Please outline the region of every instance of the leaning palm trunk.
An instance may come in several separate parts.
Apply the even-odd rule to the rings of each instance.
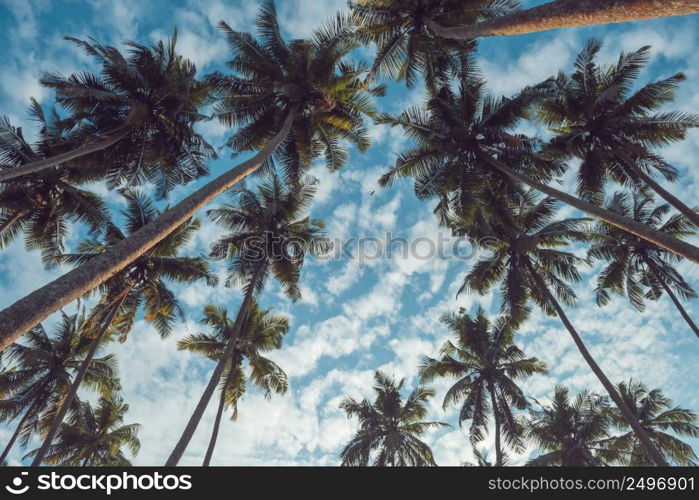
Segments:
[[[0,464],[4,463],[4,462],[15,443],[20,434],[22,429],[33,412],[32,410],[38,405],[39,401],[37,399],[25,413],[22,417],[11,437],[9,441],[5,447],[1,456],[0,457]]]
[[[78,159],[87,155],[107,149],[129,135],[132,131],[132,127],[128,126],[123,126],[114,131],[103,138],[91,143],[88,143],[80,147],[65,153],[59,154],[52,157],[31,162],[17,167],[0,170],[0,182],[8,181],[22,176],[42,171],[49,168],[54,167],[66,162]]]
[[[516,35],[580,26],[608,24],[665,17],[681,16],[699,12],[699,0],[557,0],[542,5],[485,21],[469,25],[454,27],[444,27],[430,19],[425,19],[424,23],[437,35],[444,38],[464,40],[482,37]]]
[[[686,217],[691,222],[697,227],[699,227],[699,213],[688,206],[678,198],[664,188],[656,181],[642,170],[637,164],[621,151],[617,152],[625,163],[637,177],[638,177],[646,184],[657,194]]]
[[[202,465],[205,467],[210,465],[210,463],[217,440],[218,435],[223,413],[225,408],[226,394],[232,378],[229,371],[229,375],[226,379],[226,381],[221,391],[221,395],[212,433],[207,451]],[[230,370],[233,370],[237,365],[238,361],[234,353],[233,361]]]
[[[544,281],[531,264],[527,264],[527,269],[545,296],[549,303],[554,309],[568,331],[582,356],[614,402],[650,457],[659,466],[668,466],[667,462],[636,417],[591,355],[577,332],[574,328],[560,305],[548,288]]]
[[[207,385],[188,423],[179,440],[165,464],[166,467],[176,466],[179,462],[193,436],[200,421],[210,401],[224,371],[226,365],[233,356],[243,323],[252,303],[254,293],[258,279],[260,279],[264,266],[260,265],[251,279],[236,318],[232,334],[226,345],[223,353],[213,372]]]
[[[41,446],[33,460],[31,466],[36,467],[40,465],[44,459],[68,411],[76,397],[80,386],[82,383],[96,352],[110,328],[127,295],[131,288],[125,288],[107,307],[111,308],[108,314],[101,324],[98,334],[92,341],[90,348],[86,356],[81,363],[79,370],[72,384],[69,392],[66,396],[58,412],[52,421],[51,426]]]
[[[644,259],[644,261],[650,268],[652,272],[676,307],[686,322],[695,334],[699,338],[699,328],[691,318],[669,286],[662,277],[662,274],[654,263],[648,259]]]
[[[0,457],[0,463],[4,463],[11,450],[25,425],[29,418],[31,418],[39,407],[45,401],[40,398],[37,398],[23,416],[17,426],[10,440],[5,447],[1,456]],[[48,384],[48,381],[43,383],[39,391],[41,394]]]
[[[496,399],[494,384],[490,380],[488,383],[488,389],[490,393],[491,398],[491,402],[493,409],[493,414],[495,426],[495,443],[496,461],[495,466],[502,466],[503,464],[501,444],[501,432],[500,425],[499,410]]]
[[[547,195],[557,199],[585,213],[635,235],[642,239],[662,247],[675,254],[686,258],[699,264],[699,248],[639,222],[585,201],[536,180],[524,174],[517,172],[502,162],[486,154],[485,159],[497,169],[510,177],[519,181]]]
[[[261,167],[286,137],[297,113],[291,109],[281,129],[265,146],[258,154],[240,164],[213,180],[166,211],[157,219],[110,247],[103,253],[86,263],[33,292],[0,312],[0,352],[26,332],[58,309],[90,291],[101,284],[128,265],[171,233],[199,210],[219,195]]]

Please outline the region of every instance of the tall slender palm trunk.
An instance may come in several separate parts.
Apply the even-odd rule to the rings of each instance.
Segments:
[[[0,458],[0,464],[5,461],[26,423],[36,412],[36,411],[45,400],[39,397],[30,405],[29,409],[25,412],[17,426],[10,440],[5,447]],[[38,393],[43,392],[49,382],[44,382]]]
[[[699,338],[699,328],[688,314],[668,285],[662,280],[660,280],[663,287],[670,298],[686,322],[695,334]]]
[[[635,235],[645,240],[655,244],[675,254],[686,258],[699,264],[699,248],[667,234],[649,227],[644,224],[611,211],[597,205],[592,204],[538,181],[524,174],[515,171],[505,164],[489,155],[485,155],[484,159],[501,172],[547,195],[557,199],[585,213]]]
[[[104,282],[140,256],[171,233],[199,210],[219,195],[261,167],[288,134],[297,112],[291,109],[280,131],[265,146],[258,154],[224,173],[161,214],[157,219],[143,227],[128,237],[111,246],[103,253],[26,296],[0,312],[0,352],[26,332],[58,309],[90,291]]]
[[[669,286],[662,277],[662,273],[658,270],[656,265],[652,261],[644,259],[644,261],[651,269],[656,278],[661,284],[666,293],[680,313],[686,322],[695,334],[699,338],[699,327],[694,322],[682,305],[679,300]]]
[[[110,147],[126,137],[131,133],[133,127],[127,126],[123,126],[114,131],[103,138],[93,142],[84,145],[68,152],[56,155],[52,157],[31,162],[17,167],[0,170],[0,182],[8,181],[29,174],[38,172],[87,155],[104,150]]]
[[[93,339],[89,350],[82,362],[78,372],[72,384],[69,392],[66,396],[58,412],[52,421],[51,426],[39,450],[33,460],[31,466],[35,467],[41,464],[59,429],[65,418],[67,413],[76,397],[79,389],[83,381],[96,352],[110,328],[123,303],[131,288],[129,287],[122,291],[108,306],[110,309],[108,315],[103,321],[97,336]]]
[[[210,463],[217,440],[218,435],[223,413],[225,407],[226,395],[228,389],[232,378],[229,370],[229,374],[221,391],[221,396],[219,400],[219,404],[208,448],[202,465],[205,467],[210,465]],[[230,370],[235,369],[239,360],[234,352]]]
[[[242,326],[252,304],[253,297],[257,282],[261,277],[264,265],[260,265],[253,276],[250,281],[242,303],[239,309],[235,322],[233,332],[225,347],[224,351],[212,374],[208,383],[187,425],[175,447],[165,463],[165,466],[176,466],[179,462],[194,434],[203,415],[220,380],[226,365],[233,355],[240,333]]]
[[[19,435],[27,420],[28,420],[32,413],[33,408],[38,405],[38,401],[35,401],[31,406],[24,414],[21,419],[11,437],[9,441],[5,447],[0,458],[0,464],[4,463]]]
[[[496,461],[495,466],[503,466],[503,461],[501,445],[501,434],[499,412],[499,408],[497,403],[494,385],[491,380],[488,383],[488,390],[490,393],[492,407],[495,426],[495,443]]]
[[[664,188],[654,179],[645,172],[630,158],[620,149],[617,153],[632,172],[651,188],[657,194],[686,217],[690,221],[697,227],[699,227],[699,213],[687,205],[678,198]]]
[[[545,295],[547,300],[554,309],[568,331],[581,354],[606,391],[638,438],[647,453],[658,466],[670,466],[667,462],[636,417],[591,355],[577,332],[571,323],[560,305],[548,288],[545,282],[531,264],[527,262],[527,269],[538,286]]]
[[[699,0],[557,0],[551,2],[504,16],[493,18],[482,22],[456,27],[444,27],[430,19],[424,19],[425,24],[437,35],[444,38],[463,40],[481,37],[495,36],[516,35],[545,31],[553,29],[592,25],[599,25],[665,17],[681,16],[699,12]]]

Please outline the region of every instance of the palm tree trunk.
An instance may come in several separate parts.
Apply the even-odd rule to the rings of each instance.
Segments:
[[[670,298],[680,313],[697,337],[699,337],[699,328],[691,318],[669,286],[662,277],[661,273],[657,268],[657,267],[652,261],[644,259],[644,261],[651,269],[656,278],[661,284],[666,293]]]
[[[496,461],[495,466],[502,466],[503,462],[501,444],[501,433],[500,424],[499,411],[496,399],[495,390],[494,386],[492,381],[488,381],[488,389],[490,393],[491,401],[493,412],[495,427],[495,443]]]
[[[166,467],[176,466],[179,462],[194,434],[199,423],[222,376],[224,369],[234,352],[244,320],[252,303],[255,287],[256,289],[257,280],[261,278],[261,273],[265,265],[259,265],[250,281],[242,303],[239,309],[234,326],[233,334],[226,344],[225,349],[211,376],[209,381],[188,423],[179,440],[165,464]]]
[[[0,312],[0,351],[5,349],[22,335],[58,309],[90,291],[114,275],[168,235],[212,200],[259,168],[271,155],[287,136],[296,115],[296,110],[291,109],[280,131],[265,146],[257,155],[231,169],[187,197],[166,211],[155,220],[128,237],[111,246],[103,253],[26,296]]]
[[[28,163],[17,167],[0,170],[0,182],[8,181],[28,174],[35,173],[84,156],[107,149],[126,137],[132,131],[132,127],[128,126],[120,127],[120,128],[103,138],[94,142],[86,144],[74,150],[48,158]]]
[[[1,456],[0,457],[0,464],[4,463],[4,462],[17,439],[24,425],[30,416],[32,408],[36,405],[38,401],[35,401],[30,409],[27,410],[18,424],[11,438],[5,447]]]
[[[10,440],[5,447],[0,458],[0,463],[3,463],[7,457],[28,419],[35,413],[37,409],[45,400],[38,396],[36,399],[25,413],[16,428]],[[48,382],[45,382],[38,392],[40,394],[47,387]]]
[[[693,331],[698,338],[699,336],[699,328],[693,321],[681,304],[678,299],[667,284],[662,280],[660,280],[663,287],[670,298],[682,316]]]
[[[681,213],[696,226],[699,227],[699,213],[688,206],[678,198],[664,188],[650,176],[645,172],[621,150],[616,152],[636,176],[640,178],[657,194]]]
[[[225,407],[225,401],[226,393],[232,378],[230,371],[229,374],[221,391],[221,395],[212,433],[207,451],[202,465],[205,467],[210,465],[211,460],[217,439],[223,412]],[[238,359],[234,352],[233,358],[233,362],[231,365],[231,371],[237,366]]]
[[[562,28],[591,25],[599,25],[665,17],[681,16],[699,12],[699,0],[557,0],[508,15],[469,25],[453,27],[444,27],[429,19],[425,19],[424,23],[437,35],[444,38],[463,40],[492,36],[518,35]]]
[[[547,195],[557,199],[585,213],[635,235],[645,240],[662,247],[675,254],[686,258],[699,264],[699,248],[634,220],[628,218],[599,206],[586,202],[576,197],[535,180],[524,174],[515,171],[505,164],[489,155],[483,157],[497,169],[510,177],[519,181]]]
[[[591,355],[577,332],[571,323],[560,305],[548,288],[543,279],[533,267],[531,263],[527,263],[527,269],[550,304],[554,309],[568,331],[581,354],[593,372],[597,377],[630,426],[649,455],[658,466],[670,466],[664,458],[628,406]]]
[[[41,464],[67,413],[76,397],[79,388],[83,381],[96,352],[115,318],[131,288],[130,287],[123,290],[108,307],[112,308],[102,324],[97,336],[93,339],[89,350],[82,362],[78,372],[72,384],[69,392],[65,398],[57,414],[52,421],[50,429],[39,450],[33,460],[31,466],[36,467]]]

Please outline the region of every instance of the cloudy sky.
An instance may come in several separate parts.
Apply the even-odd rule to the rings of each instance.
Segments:
[[[339,452],[357,428],[337,407],[344,396],[370,397],[373,372],[379,369],[414,386],[420,357],[434,354],[448,336],[438,317],[463,307],[472,313],[479,304],[496,314],[498,296],[455,296],[470,262],[458,259],[420,257],[428,247],[416,243],[417,255],[360,263],[357,257],[308,262],[303,271],[303,300],[293,305],[283,297],[278,286],[270,282],[260,304],[289,314],[293,325],[282,351],[271,355],[290,376],[291,389],[287,395],[267,400],[252,390],[241,403],[237,422],[224,421],[213,463],[223,465],[286,464],[337,465]],[[254,1],[210,0],[173,1],[111,0],[1,0],[0,5],[0,112],[28,131],[32,128],[25,109],[31,96],[48,105],[52,96],[37,81],[45,71],[71,72],[95,66],[62,36],[93,37],[108,45],[131,39],[146,43],[168,36],[176,26],[179,31],[179,51],[194,61],[202,74],[221,68],[229,53],[215,23],[223,19],[236,29],[250,30],[258,7]],[[568,70],[585,40],[593,35],[605,41],[601,59],[612,62],[619,54],[648,44],[653,46],[653,59],[639,79],[643,82],[684,71],[689,79],[682,86],[675,107],[695,112],[699,111],[699,17],[693,17],[560,31],[509,38],[482,40],[478,57],[493,93],[510,95],[561,70]],[[209,288],[202,284],[177,289],[189,320],[177,326],[171,338],[163,341],[145,321],[138,321],[127,342],[107,347],[119,356],[124,399],[131,405],[127,421],[141,423],[141,450],[134,464],[161,465],[173,447],[206,383],[213,364],[176,350],[176,340],[201,329],[197,323],[204,305],[211,303],[236,309],[242,295],[237,289]],[[580,301],[568,314],[597,360],[614,382],[636,377],[652,387],[661,387],[677,404],[699,410],[695,373],[699,344],[667,298],[650,304],[642,315],[620,298],[603,308],[596,307],[592,295],[596,268],[587,269],[577,291]],[[417,202],[408,180],[383,191],[375,183],[407,142],[398,129],[371,126],[373,145],[366,154],[353,153],[348,166],[337,174],[318,166],[311,171],[320,181],[312,215],[326,219],[329,236],[341,238],[368,237],[440,238],[431,204]],[[526,353],[548,362],[550,374],[531,378],[524,387],[527,394],[544,402],[556,384],[602,390],[558,320],[534,313],[516,338]],[[0,252],[0,307],[6,306],[65,271],[43,271],[38,254],[27,252],[21,241]],[[466,432],[459,429],[456,408],[442,409],[441,399],[450,382],[434,383],[438,395],[431,403],[431,418],[453,425],[426,437],[439,465],[454,465],[473,459]],[[345,7],[345,0],[277,0],[283,34],[293,38],[304,37],[326,17]],[[662,152],[681,171],[681,182],[671,189],[688,203],[696,205],[699,192],[699,134],[693,130],[687,140]],[[378,103],[383,110],[395,112],[421,102],[422,92],[391,84],[389,94]],[[181,464],[201,464],[213,420],[212,404]],[[203,227],[187,250],[190,255],[205,253],[220,231],[203,216]],[[200,129],[215,146],[222,146],[229,131],[212,121]],[[695,288],[699,286],[699,267],[682,263],[680,269]],[[215,175],[234,163],[225,149],[211,169]],[[122,201],[101,186],[94,186],[118,212]],[[685,304],[693,317],[699,318],[699,308],[694,300]],[[6,442],[13,427],[0,427],[0,442]],[[68,241],[74,246],[83,235],[76,227]],[[175,202],[191,187],[176,189],[170,197]],[[534,449],[512,458],[514,463],[524,462]],[[14,449],[10,462],[19,463],[22,452]],[[371,49],[362,49],[356,57],[371,56]]]

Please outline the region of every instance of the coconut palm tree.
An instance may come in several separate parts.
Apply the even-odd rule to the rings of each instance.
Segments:
[[[281,38],[274,1],[266,1],[262,6],[257,20],[259,42],[249,34],[236,31],[223,21],[219,25],[226,38],[233,56],[227,64],[234,74],[213,73],[207,80],[214,89],[214,114],[225,126],[239,126],[226,143],[235,152],[257,151],[273,137],[289,113],[294,115],[293,123],[284,141],[267,162],[267,172],[277,163],[290,179],[298,179],[314,158],[323,153],[327,168],[336,170],[344,166],[348,158],[345,142],[352,144],[362,152],[370,145],[363,117],[373,115],[375,110],[369,95],[384,95],[384,85],[371,86],[372,79],[365,64],[351,62],[344,58],[358,45],[350,35],[351,27],[348,19],[341,16],[315,31],[309,40],[295,40],[288,42]]]
[[[543,454],[530,460],[527,465],[540,466],[603,466],[616,459],[617,454],[608,449],[608,441],[612,419],[608,399],[585,390],[580,393],[571,401],[569,388],[557,386],[550,405],[530,410],[530,417],[525,422],[526,436],[538,445]]]
[[[260,295],[269,277],[273,277],[280,285],[285,295],[295,302],[302,296],[299,284],[300,274],[307,254],[317,255],[327,252],[331,242],[322,234],[323,222],[306,215],[316,190],[315,180],[310,179],[292,184],[283,184],[276,175],[272,175],[264,182],[257,186],[257,193],[244,188],[236,189],[231,192],[236,202],[207,212],[210,217],[229,232],[212,245],[211,257],[228,261],[227,286],[242,285],[244,296],[234,323],[233,329],[205,390],[177,445],[166,462],[167,467],[176,465],[184,452],[236,348],[242,327],[248,317],[256,297]]]
[[[578,194],[585,199],[598,200],[603,196],[606,180],[655,192],[679,211],[690,221],[699,227],[699,214],[662,187],[653,177],[658,174],[668,181],[677,180],[677,170],[655,153],[652,149],[684,139],[689,128],[699,126],[699,115],[677,111],[660,111],[660,108],[674,99],[676,88],[685,78],[684,74],[678,73],[668,78],[647,84],[635,91],[633,87],[639,73],[648,62],[651,47],[645,46],[634,52],[621,54],[616,65],[599,66],[595,59],[602,46],[600,41],[591,38],[576,59],[574,72],[570,76],[560,73],[556,85],[558,91],[551,99],[543,99],[535,109],[534,117],[549,127],[555,134],[549,149],[568,158],[578,158],[581,165],[577,168]]]
[[[223,412],[230,406],[232,410],[231,418],[236,420],[238,412],[237,404],[246,391],[248,380],[268,398],[274,393],[283,394],[288,390],[288,379],[283,370],[275,363],[261,354],[281,348],[283,338],[289,330],[289,322],[287,316],[260,309],[254,302],[240,329],[232,356],[222,375],[221,394],[212,434],[203,465],[208,467],[213,453]],[[211,333],[196,333],[178,341],[178,349],[200,354],[211,360],[218,362],[223,354],[227,343],[234,333],[235,321],[229,317],[226,309],[209,304],[204,309],[202,323],[210,328]]]
[[[381,467],[390,466],[436,466],[430,447],[420,439],[428,430],[448,425],[442,422],[424,421],[427,414],[426,402],[435,395],[432,389],[422,386],[416,387],[404,401],[401,395],[404,379],[397,383],[379,371],[374,375],[375,383],[373,388],[376,394],[375,401],[364,400],[360,402],[348,397],[341,402],[340,406],[346,413],[348,418],[358,417],[360,426],[356,434],[341,452],[341,466],[366,466],[370,464]]]
[[[425,357],[420,368],[421,382],[429,382],[438,377],[448,377],[458,379],[445,395],[443,405],[463,403],[459,417],[459,424],[471,419],[470,438],[475,450],[478,442],[483,440],[491,415],[495,426],[496,467],[504,465],[501,436],[505,437],[506,445],[519,450],[521,430],[512,409],[524,410],[529,406],[525,396],[517,383],[536,373],[546,373],[546,365],[536,358],[526,358],[524,352],[513,343],[517,325],[514,321],[502,317],[491,323],[484,310],[479,307],[475,317],[471,317],[467,314],[445,315],[441,320],[448,328],[456,343],[448,341],[442,346],[439,359]]]
[[[474,209],[489,200],[483,200],[483,193],[501,192],[512,198],[524,185],[561,201],[587,214],[627,231],[695,262],[699,262],[699,248],[684,241],[607,210],[600,206],[552,187],[549,183],[565,171],[565,166],[559,158],[543,155],[543,143],[539,140],[513,131],[533,102],[551,94],[555,89],[554,81],[550,81],[525,89],[513,98],[494,98],[486,93],[484,81],[473,64],[463,66],[453,85],[443,87],[436,93],[428,93],[428,99],[424,106],[409,108],[399,115],[381,114],[378,121],[400,127],[415,144],[398,156],[395,165],[379,180],[382,186],[390,185],[397,177],[414,177],[416,194],[421,198],[439,197],[440,203],[437,208],[438,215],[443,215],[447,205],[457,202],[465,215],[467,206]]]
[[[76,186],[93,179],[90,175],[77,169],[62,168],[43,171],[0,184],[0,249],[5,247],[23,232],[27,249],[40,249],[44,263],[49,264],[52,257],[64,250],[64,240],[68,231],[68,222],[86,223],[92,232],[103,228],[108,218],[103,201],[97,195]],[[35,147],[28,143],[21,129],[12,126],[7,117],[0,118],[0,161],[8,170],[39,158],[51,157],[56,149],[61,149],[61,143],[69,133],[69,120],[61,119],[54,108],[47,117],[37,101],[33,100],[29,112],[33,119],[39,122],[38,138]]]
[[[658,300],[665,292],[695,334],[699,337],[699,328],[684,308],[673,290],[683,299],[696,298],[697,294],[672,264],[679,260],[675,255],[657,246],[600,221],[591,235],[591,245],[588,251],[588,258],[604,260],[609,263],[600,271],[595,290],[598,305],[605,305],[610,299],[609,292],[628,296],[630,303],[641,312],[645,307],[645,299]],[[607,204],[607,209],[621,214],[676,237],[694,235],[693,227],[683,216],[678,214],[666,218],[670,208],[668,204],[653,206],[651,197],[638,193],[616,192]]]
[[[373,87],[365,69],[349,62],[348,53],[357,45],[347,36],[350,30],[348,21],[340,17],[333,23],[317,29],[309,40],[287,43],[280,37],[275,15],[268,9],[262,11],[257,23],[261,42],[246,33],[240,33],[223,27],[233,54],[230,65],[235,73],[227,78],[213,77],[219,99],[217,115],[225,123],[241,125],[234,137],[239,138],[241,148],[253,147],[260,152],[227,171],[172,207],[137,233],[117,243],[98,257],[39,289],[0,312],[0,351],[51,313],[106,281],[113,274],[146,251],[219,195],[254,171],[267,164],[277,148],[282,145],[281,160],[289,173],[304,169],[305,162],[323,153],[327,163],[334,168],[342,165],[346,158],[340,140],[349,139],[364,148],[368,145],[365,128],[358,126],[359,116],[372,112],[372,94],[381,93],[382,87]],[[293,128],[293,139],[286,138]]]
[[[108,397],[101,397],[96,407],[92,407],[89,402],[82,402],[72,412],[67,422],[62,424],[56,443],[50,447],[45,462],[51,465],[70,466],[100,466],[123,467],[131,465],[121,448],[127,448],[133,457],[140,450],[140,442],[137,437],[140,424],[124,424],[124,419],[129,407],[118,394],[113,394]],[[34,457],[39,450],[33,450],[26,457]]]
[[[102,295],[100,301],[95,307],[85,328],[87,336],[91,339],[91,346],[66,398],[64,403],[53,422],[43,444],[35,456],[33,465],[40,465],[59,429],[82,382],[87,365],[100,347],[108,341],[111,334],[118,334],[122,342],[126,340],[141,306],[145,311],[144,320],[154,325],[162,338],[169,335],[176,320],[185,317],[175,293],[167,285],[168,281],[178,283],[192,283],[198,280],[205,280],[211,287],[217,283],[217,278],[209,270],[208,262],[202,257],[184,257],[179,254],[189,242],[200,226],[199,219],[190,219],[102,285]],[[65,254],[58,257],[58,261],[77,265],[95,258],[107,248],[139,230],[161,214],[155,205],[141,193],[125,193],[127,206],[124,212],[126,234],[111,222],[103,242],[93,238],[80,243],[75,254]]]
[[[489,244],[494,255],[485,257],[477,262],[467,274],[460,292],[466,291],[484,294],[498,284],[500,288],[502,312],[517,319],[523,319],[529,312],[528,302],[532,301],[547,314],[559,317],[585,360],[645,447],[658,465],[668,465],[638,421],[590,353],[565,313],[562,305],[573,306],[577,298],[569,283],[580,281],[579,266],[585,263],[584,259],[561,249],[573,242],[587,240],[587,219],[574,219],[556,220],[557,201],[551,198],[538,200],[529,194],[523,196],[519,204],[511,203],[509,209],[502,203],[497,217],[492,217],[487,224],[477,230],[490,239]],[[469,219],[461,227],[456,218],[453,223],[457,233],[475,235]]]
[[[520,3],[515,0],[478,0],[466,2],[462,0],[360,0],[349,2],[358,38],[363,44],[376,44],[376,53],[372,67],[373,71],[388,77],[405,81],[408,87],[415,86],[421,73],[429,89],[443,85],[461,63],[464,53],[476,49],[473,40],[456,41],[435,37],[425,24],[425,19],[468,24],[482,21],[514,12]]]
[[[0,460],[5,460],[19,437],[21,446],[26,446],[35,434],[45,431],[70,391],[71,381],[83,365],[91,340],[84,335],[83,326],[86,320],[82,311],[72,315],[63,313],[53,335],[49,335],[42,326],[35,327],[27,335],[24,344],[14,343],[4,354],[9,367],[0,374],[0,420],[9,422],[22,415],[9,441],[4,448]],[[99,358],[91,358],[84,375],[84,383],[89,388],[107,394],[120,386],[116,374],[116,359],[112,354]],[[74,408],[75,404],[67,403]]]
[[[604,0],[556,0],[527,9],[476,23],[456,26],[444,26],[434,19],[426,18],[423,22],[439,36],[450,39],[463,40],[481,37],[518,35],[555,29],[589,25],[597,25],[676,16],[681,16],[699,12],[699,2],[695,0],[685,0],[659,3],[652,0],[623,0],[612,2]]]
[[[648,433],[650,437],[669,462],[685,466],[697,466],[697,458],[691,446],[679,439],[668,431],[680,436],[695,438],[699,435],[699,428],[695,423],[698,417],[694,412],[680,407],[674,407],[672,401],[664,395],[660,389],[648,390],[644,384],[638,381],[631,380],[627,383],[623,382],[618,384],[618,392],[627,403]],[[611,438],[612,449],[620,451],[623,465],[637,465],[646,466],[653,465],[653,461],[640,444],[633,431]],[[624,420],[617,411],[612,411],[613,423],[621,429],[629,429]]]
[[[56,92],[56,102],[70,113],[76,129],[68,140],[69,150],[62,145],[62,152],[26,162],[14,168],[0,170],[0,181],[5,181],[67,163],[89,169],[97,169],[113,187],[127,187],[146,182],[155,183],[159,196],[164,197],[175,185],[189,182],[207,174],[206,161],[216,153],[194,129],[194,124],[204,118],[199,111],[209,97],[210,87],[196,80],[196,66],[176,53],[177,31],[168,42],[159,41],[149,47],[127,40],[128,54],[124,55],[116,47],[104,46],[91,39],[87,41],[65,37],[80,47],[102,67],[99,75],[83,71],[67,77],[51,73],[44,75],[40,83]]]
[[[377,122],[401,127],[406,135],[414,141],[414,145],[399,154],[394,165],[378,180],[381,186],[390,186],[398,177],[413,177],[416,197],[421,200],[435,198],[440,201],[435,211],[444,223],[448,209],[457,207],[463,215],[482,204],[481,193],[496,190],[514,198],[521,191],[520,183],[492,167],[490,157],[496,157],[518,171],[531,172],[545,182],[563,171],[563,166],[555,159],[549,159],[537,154],[540,145],[539,141],[520,134],[509,133],[526,113],[526,104],[541,93],[549,94],[545,84],[527,89],[514,99],[492,98],[485,93],[485,84],[475,63],[462,65],[453,85],[444,85],[434,92],[428,91],[424,105],[410,107],[397,115],[383,113],[378,116]]]

